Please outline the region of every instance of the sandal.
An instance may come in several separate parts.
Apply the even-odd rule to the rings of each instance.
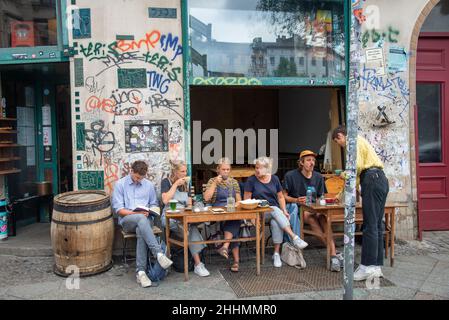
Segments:
[[[238,262],[234,262],[231,267],[231,269],[230,267],[231,272],[239,272],[239,264]]]
[[[222,247],[218,249],[217,252],[218,254],[222,256],[226,259],[230,259],[229,258],[228,250],[226,248]]]

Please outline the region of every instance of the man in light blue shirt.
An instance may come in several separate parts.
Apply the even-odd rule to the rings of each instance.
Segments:
[[[122,227],[125,232],[135,232],[137,236],[136,255],[136,263],[137,281],[143,287],[151,286],[151,281],[146,274],[148,259],[148,247],[157,259],[160,265],[165,269],[171,266],[172,262],[165,254],[154,235],[150,221],[148,217],[149,213],[145,211],[134,212],[133,210],[140,206],[150,207],[158,205],[156,193],[154,186],[150,181],[145,178],[148,170],[147,164],[143,161],[137,161],[132,164],[131,173],[127,176],[122,178],[115,184],[112,196],[112,206],[114,211],[118,216],[118,222]]]

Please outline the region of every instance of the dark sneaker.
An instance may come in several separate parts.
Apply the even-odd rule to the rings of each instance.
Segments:
[[[336,272],[340,272],[341,268],[340,264],[340,260],[335,256],[332,256],[331,259],[331,271]]]

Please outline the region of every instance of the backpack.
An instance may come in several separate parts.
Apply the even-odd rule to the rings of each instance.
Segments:
[[[172,266],[175,271],[180,273],[184,273],[184,251],[183,247],[171,247],[171,256],[170,258],[173,262]],[[194,261],[189,249],[188,250],[188,270],[189,272],[194,270]],[[200,258],[200,260],[204,263],[205,260],[204,251],[203,249],[199,254]]]
[[[181,273],[185,272],[184,271],[184,249],[181,247],[175,247],[177,248],[172,247],[171,250],[171,258],[170,258],[173,262],[172,266],[175,271]],[[194,263],[193,258],[190,252],[190,250],[188,250],[188,261],[189,259],[188,266],[188,271],[193,271],[194,269]]]
[[[148,267],[147,274],[151,281],[158,282],[162,280],[167,276],[168,272],[168,270],[162,268],[157,259],[153,258],[151,258],[148,264]],[[160,241],[160,245],[164,253],[166,250],[166,246],[164,241]]]
[[[306,268],[306,263],[303,257],[301,250],[298,249],[288,242],[285,242],[282,247],[281,260],[283,261],[290,266],[292,266],[299,269],[303,269]]]

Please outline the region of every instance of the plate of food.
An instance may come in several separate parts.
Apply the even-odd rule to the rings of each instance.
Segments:
[[[214,213],[223,213],[226,211],[222,208],[211,208],[210,210]]]

